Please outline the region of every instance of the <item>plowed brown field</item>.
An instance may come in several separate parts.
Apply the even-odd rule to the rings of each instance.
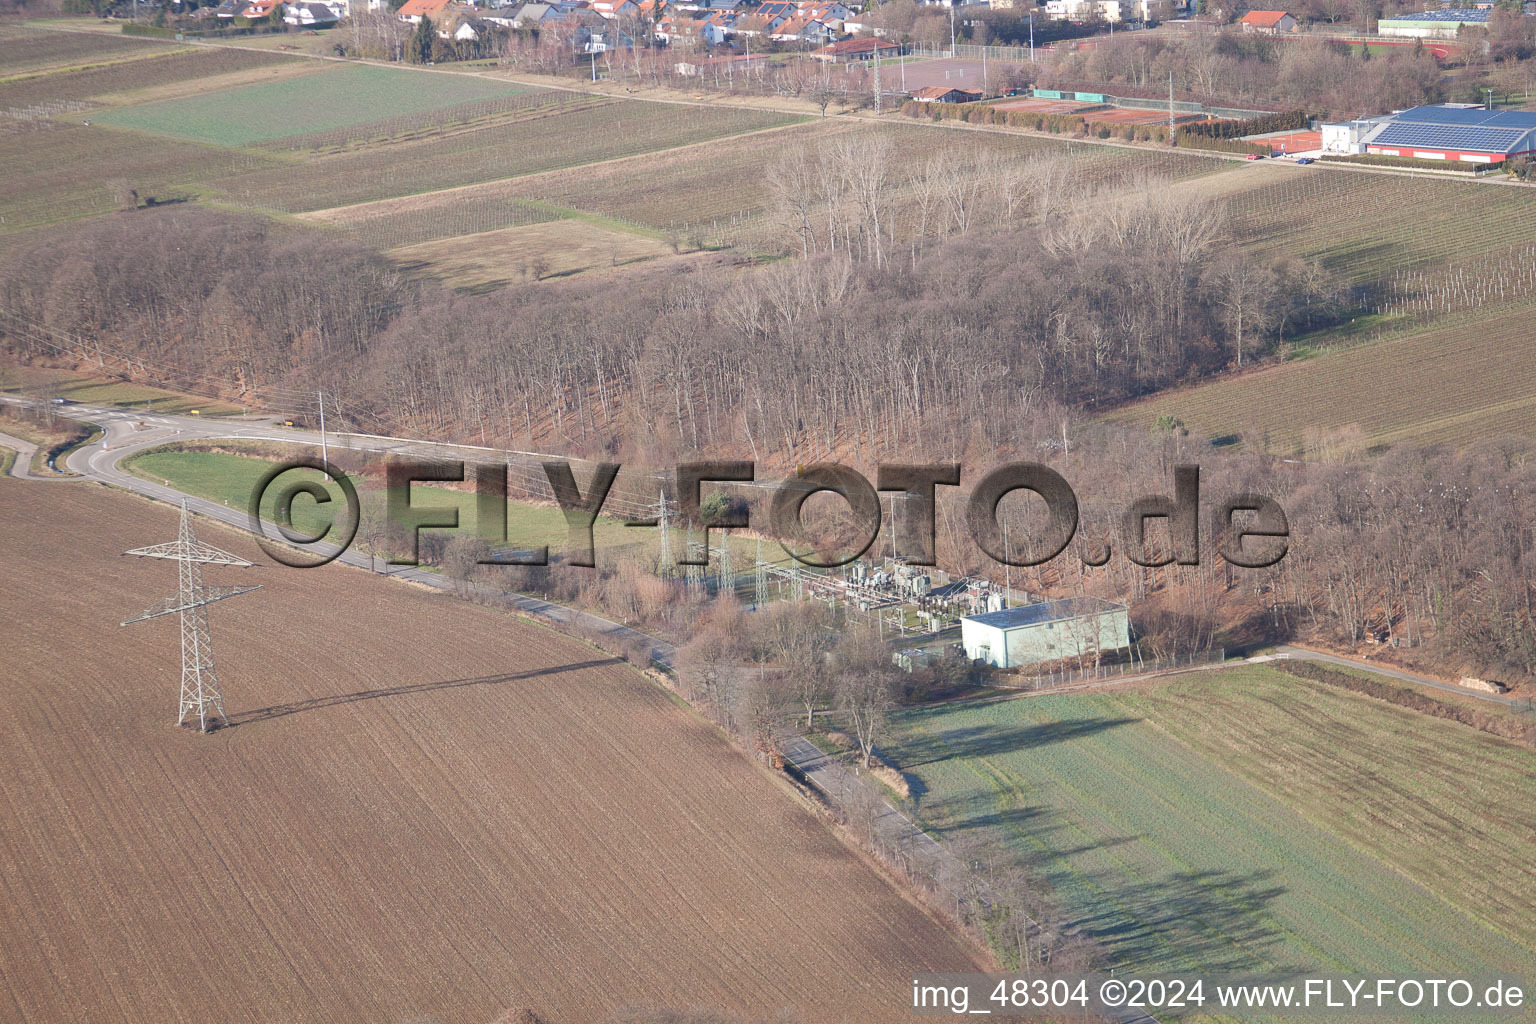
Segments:
[[[546,1020],[587,1024],[622,1006],[713,1007],[764,1019],[790,1006],[802,1021],[902,1021],[914,970],[982,970],[978,954],[874,872],[708,726],[632,671],[580,643],[506,616],[340,568],[211,570],[208,583],[261,582],[265,588],[212,609],[221,680],[234,726],[206,736],[172,726],[180,660],[170,619],[118,627],[175,586],[171,563],[119,557],[126,548],[174,538],[172,511],[87,484],[0,483],[0,965],[0,1019],[21,1022],[488,1022],[512,1007],[530,1007]],[[203,540],[256,558],[245,539],[200,523]]]

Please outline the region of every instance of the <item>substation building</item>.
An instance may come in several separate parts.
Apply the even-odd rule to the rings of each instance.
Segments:
[[[961,617],[962,643],[968,658],[1006,669],[1076,658],[1095,658],[1131,646],[1128,609],[1123,605],[1096,597],[1074,597]]]

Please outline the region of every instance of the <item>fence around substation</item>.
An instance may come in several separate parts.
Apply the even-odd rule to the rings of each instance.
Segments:
[[[1212,650],[1147,660],[1135,654],[1130,661],[1108,664],[1101,664],[1074,669],[1063,668],[1023,678],[1019,683],[997,683],[1003,689],[1050,690],[1085,682],[1101,681],[1154,674],[1223,663],[1226,659],[1224,646]]]

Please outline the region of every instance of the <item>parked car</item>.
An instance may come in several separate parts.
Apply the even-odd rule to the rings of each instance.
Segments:
[[[1245,155],[1245,159],[1250,161],[1255,160],[1263,159],[1265,155],[1258,153],[1249,153]]]
[[[1314,162],[1314,158],[1308,157],[1301,157],[1296,160],[1298,165],[1306,165]]]

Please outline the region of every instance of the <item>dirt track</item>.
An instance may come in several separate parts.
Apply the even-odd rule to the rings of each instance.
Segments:
[[[209,583],[262,582],[264,589],[212,609],[221,678],[235,727],[206,737],[172,727],[179,660],[172,621],[117,626],[174,587],[170,564],[119,557],[120,550],[174,537],[172,511],[90,485],[64,488],[4,479],[0,484],[5,556],[0,569],[0,619],[9,624],[0,675],[0,768],[5,778],[0,843],[0,1017],[17,1021],[489,1022],[510,1007],[531,1007],[547,1020],[586,1024],[623,1005],[729,1008],[763,1018],[792,1005],[804,1021],[899,1021],[913,970],[981,970],[972,951],[865,866],[706,726],[634,673],[582,644],[504,616],[335,567],[305,572],[280,568],[210,571]],[[243,538],[202,525],[203,540],[252,556]]]

